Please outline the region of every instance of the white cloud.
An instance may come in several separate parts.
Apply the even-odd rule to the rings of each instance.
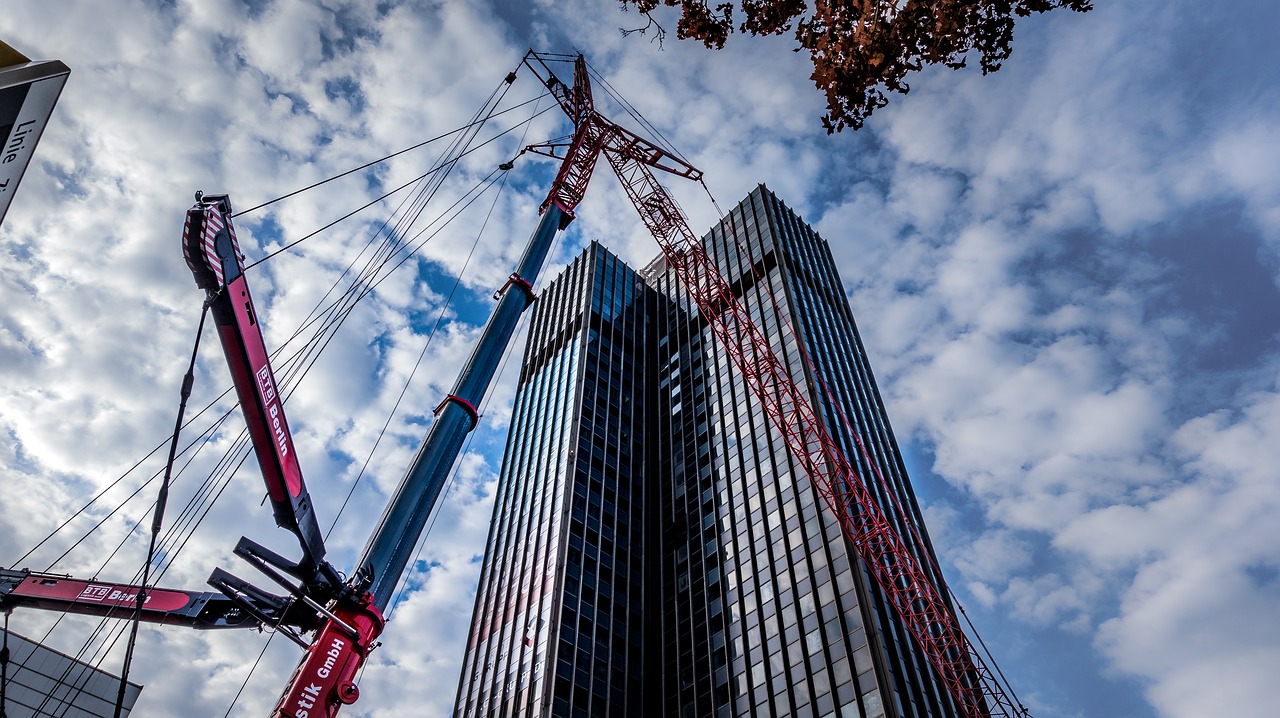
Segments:
[[[1242,374],[1205,368],[1202,353],[1225,332],[1187,309],[1177,239],[1192,218],[1235,207],[1257,250],[1280,251],[1274,93],[1259,91],[1272,71],[1233,61],[1234,52],[1268,57],[1253,23],[1233,34],[1238,50],[1214,40],[1244,12],[1200,2],[1102,4],[1087,16],[1056,12],[1020,25],[1015,54],[999,74],[928,72],[860,133],[827,137],[816,122],[823,103],[785,39],[755,42],[736,37],[718,54],[669,38],[665,50],[616,32],[634,18],[594,2],[539,3],[533,28],[505,27],[484,3],[406,2],[380,7],[354,2],[184,2],[165,7],[122,0],[109,3],[16,3],[0,17],[0,35],[32,56],[63,58],[74,72],[0,237],[0,425],[6,437],[0,556],[18,556],[167,433],[200,299],[177,253],[180,218],[194,190],[229,191],[242,209],[462,124],[517,61],[526,43],[564,36],[702,169],[724,208],[763,180],[831,240],[900,439],[923,445],[960,502],[929,510],[932,535],[983,613],[1049,635],[1092,636],[1099,665],[1071,691],[1122,690],[1098,677],[1110,670],[1142,680],[1154,715],[1263,715],[1278,663],[1275,457],[1280,404],[1268,354],[1233,357]],[[334,517],[425,342],[451,282],[402,271],[370,295],[289,404],[321,515]],[[359,710],[385,715],[447,712],[454,690],[496,469],[473,454],[422,556],[432,567],[397,610],[394,628],[366,675]],[[350,564],[474,337],[473,308],[453,308],[331,540],[336,563]],[[262,644],[253,634],[213,636],[153,629],[135,677],[148,684],[139,713],[222,712]],[[271,345],[282,344],[389,210],[381,206],[358,223],[276,258],[252,277]],[[440,150],[431,148],[243,218],[240,237],[253,257],[299,237],[423,171]],[[250,462],[236,477],[165,582],[197,587],[215,564],[244,573],[228,552],[240,532],[292,551],[258,504],[262,488]],[[546,168],[525,155],[472,258],[462,290],[478,307],[505,278],[532,226]],[[556,259],[596,237],[637,266],[657,253],[613,179],[597,176]],[[237,714],[265,713],[296,659],[297,649],[276,638]],[[483,219],[473,212],[423,248],[437,273],[461,269]],[[439,196],[451,200],[516,150],[518,136],[465,162]],[[132,523],[119,515],[66,570],[94,570]],[[227,381],[212,340],[202,354],[194,407],[213,399]],[[228,428],[174,489],[183,503],[238,430]],[[501,432],[514,384],[514,361],[494,392],[484,430]],[[671,185],[698,230],[715,217],[699,187]],[[529,143],[563,130],[551,112],[529,132]],[[110,571],[129,574],[142,558],[134,541]],[[54,635],[73,651],[89,621]],[[150,490],[127,506],[129,520],[144,515]],[[159,467],[154,460],[130,477],[130,490]],[[533,97],[526,70],[510,96]],[[192,656],[190,669],[174,669],[161,656]],[[1079,713],[1074,705],[1048,705],[1047,715]],[[500,432],[477,437],[490,454]],[[1211,307],[1229,315],[1232,294]],[[994,648],[1023,658],[1016,642]]]

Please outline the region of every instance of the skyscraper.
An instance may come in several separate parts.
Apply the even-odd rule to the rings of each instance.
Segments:
[[[455,710],[458,716],[810,716],[814,718],[956,715],[951,699],[862,566],[850,543],[735,372],[661,258],[637,272],[594,242],[544,292],[535,306]],[[825,424],[926,571],[937,581],[933,552],[829,249],[824,241],[762,184],[702,240],[709,253],[821,414]]]

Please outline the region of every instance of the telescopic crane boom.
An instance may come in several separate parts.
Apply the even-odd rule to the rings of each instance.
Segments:
[[[587,112],[575,124],[575,133],[567,145],[534,146],[526,149],[560,159],[558,174],[540,209],[542,215],[516,271],[497,293],[498,303],[455,384],[436,409],[436,417],[414,459],[383,514],[358,564],[358,574],[369,577],[374,604],[384,611],[399,582],[466,437],[480,418],[477,410],[492,381],[501,358],[515,332],[520,314],[536,299],[532,290],[557,232],[567,227],[582,199],[606,135],[603,125]],[[702,172],[628,130],[612,124],[606,134],[631,148],[647,165],[684,177],[700,179]],[[546,67],[535,53],[529,52],[524,60],[568,113],[575,107],[590,106],[590,84],[583,64],[572,88],[563,85]]]
[[[352,703],[358,698],[357,675],[386,622],[359,577],[347,583],[325,559],[325,548],[308,490],[299,467],[293,441],[244,272],[244,265],[232,223],[229,197],[198,194],[196,206],[189,210],[183,240],[184,255],[198,286],[206,291],[268,492],[277,524],[297,536],[303,557],[293,562],[243,537],[234,551],[291,593],[290,599],[276,598],[221,569],[216,569],[209,582],[250,612],[253,599],[271,601],[293,611],[293,626],[274,624],[307,650],[273,715],[291,717],[335,715],[339,705]],[[298,633],[318,627],[316,638],[308,645]],[[257,618],[268,624],[269,615]]]
[[[294,562],[242,537],[234,552],[282,586],[290,595],[281,597],[260,589],[222,569],[215,569],[208,582],[220,593],[187,591],[89,580],[26,570],[0,570],[0,610],[27,607],[126,619],[136,610],[140,621],[208,629],[274,627],[308,650],[294,680],[296,691],[285,694],[275,715],[297,718],[335,714],[337,705],[353,702],[358,695],[355,678],[385,622],[359,581],[346,582],[325,557],[325,546],[299,464],[279,390],[262,335],[261,326],[244,274],[244,264],[231,219],[231,206],[228,196],[197,193],[195,205],[187,213],[182,240],[184,256],[211,310],[232,375],[277,524],[296,536],[303,556]],[[317,639],[309,645],[300,635],[316,629]]]

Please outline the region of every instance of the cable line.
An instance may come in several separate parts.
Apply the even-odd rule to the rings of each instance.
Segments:
[[[348,504],[365,473],[393,418],[398,410],[419,367],[434,337],[442,322],[469,264],[506,184],[508,176],[505,171],[511,166],[505,164],[500,187],[492,202],[476,238],[438,314],[435,322],[413,367],[356,477],[326,533],[326,539],[333,530]],[[527,138],[529,126],[527,122],[519,144],[523,146]],[[534,117],[540,115],[536,104]],[[536,99],[547,96],[545,94]]]
[[[325,538],[332,532],[343,513],[365,473],[377,449],[406,394],[438,329],[442,325],[445,314],[452,304],[452,300],[473,257],[477,247],[505,185],[506,175],[504,172],[502,184],[491,205],[480,230],[463,263],[445,300],[442,304],[432,327],[418,356],[372,446],[339,509],[325,534]]]
[[[160,476],[164,469],[158,470],[140,486],[98,521],[70,546],[66,549],[45,568],[44,572],[52,572],[57,564],[64,559],[93,533],[99,529],[113,516],[120,511],[156,479]],[[180,455],[185,455],[188,450],[198,442],[201,446],[187,458],[187,462],[178,473],[179,477],[204,447],[208,445],[211,432],[216,430],[224,421],[228,419],[234,410],[234,406],[225,412],[203,433],[186,446]],[[130,534],[126,534],[116,548],[108,557],[99,571],[105,570],[107,564],[123,546],[128,539]],[[142,518],[135,520],[134,530],[140,525]],[[122,476],[111,485],[113,486],[126,476]],[[41,544],[55,534],[51,533]],[[64,522],[55,533],[67,524]]]
[[[180,393],[180,401],[165,473],[156,502],[151,529],[151,536],[140,588],[137,594],[131,630],[120,678],[120,683],[113,718],[120,718],[122,711],[142,610],[146,599],[148,579],[155,554],[157,537],[162,526],[183,419],[194,381],[195,365],[203,329],[210,304],[206,301],[203,306],[187,372],[184,377]]]
[[[340,178],[386,161],[398,156],[458,133],[475,126],[476,120],[455,129],[356,167],[250,208],[234,213],[232,217],[237,218],[323,185]],[[490,118],[500,116],[541,99],[551,93],[547,92],[537,97],[518,104],[494,114]]]
[[[199,525],[211,509],[213,504],[225,489],[236,470],[247,459],[249,451],[248,447],[247,436],[242,432],[234,447],[226,454],[220,464],[221,470],[216,469],[205,482],[184,510],[183,514],[166,535],[162,545],[170,547],[176,542],[178,548],[167,551],[170,565],[172,561],[189,540],[195,527]],[[302,362],[303,366],[300,373],[291,372],[283,386],[292,386],[288,392],[292,393],[293,378],[301,378],[314,360],[314,354],[309,360]],[[371,291],[371,287],[366,285],[363,290],[356,293],[351,305],[357,302]],[[332,338],[334,332],[341,321],[341,317],[336,323],[330,323],[329,327],[324,327],[329,335],[325,342]],[[396,265],[402,264],[419,249],[425,243],[425,239]],[[86,643],[82,652],[88,648],[99,634],[95,632]],[[206,496],[213,491],[213,500],[206,501],[202,500],[202,496]],[[444,225],[461,213],[461,209],[452,215]],[[343,313],[342,318],[349,314],[350,306]],[[474,197],[461,208],[465,208],[476,198]],[[390,257],[384,257],[383,266]],[[234,469],[226,469],[234,464]],[[217,477],[220,472],[223,478]],[[356,286],[361,285],[358,281]],[[454,204],[455,209],[458,203]]]
[[[249,681],[255,673],[257,668],[272,640],[278,634],[274,631],[269,634],[268,639],[264,642],[263,647],[249,670],[227,709],[223,718],[229,718],[232,710],[238,701]]]
[[[410,215],[416,217],[425,206],[425,199],[415,213],[414,206],[423,197],[427,188],[431,189],[430,196],[434,196],[436,190],[463,155],[457,154],[464,147],[468,146],[482,127],[492,116],[511,84],[504,81],[495,88],[472,117],[468,124],[463,126],[462,130],[471,130],[454,139],[453,143],[446,149],[443,160],[425,174],[394,190],[394,192],[416,183],[444,169],[444,175],[439,177],[435,187],[428,184],[423,186],[410,208]],[[246,271],[333,225],[336,221],[301,239],[289,244],[246,267]],[[370,206],[383,198],[379,198],[359,209]],[[352,212],[337,221],[348,217],[356,212]],[[486,112],[492,102],[494,106]],[[495,104],[494,97],[498,98]]]
[[[0,718],[7,718],[7,701],[6,688],[8,681],[8,667],[10,659],[10,653],[8,645],[9,625],[9,618],[11,610],[4,611],[3,640],[2,646],[0,646]]]
[[[152,527],[152,538],[146,561],[133,581],[138,582],[140,576],[139,591],[133,613],[132,627],[126,651],[116,703],[115,716],[120,717],[127,688],[127,679],[131,663],[142,607],[145,602],[150,572],[156,549],[156,541],[162,521],[174,464],[187,401],[194,381],[194,369],[204,324],[207,317],[208,305],[207,301],[203,307],[188,369],[182,383],[180,404],[170,445],[169,460],[158,498],[154,504],[155,512]],[[100,619],[98,626],[83,645],[75,659],[80,660],[107,627],[108,619],[113,615],[108,615]],[[98,665],[123,634],[123,625],[110,631],[114,636],[109,642],[105,641],[95,654],[94,665]],[[59,706],[65,706],[64,713],[72,707],[77,697],[83,692],[85,685],[78,676],[75,680],[75,691],[59,699]],[[76,666],[70,663],[63,672],[59,682],[65,683]],[[119,545],[103,563],[99,573],[104,570],[119,549]],[[46,641],[52,631],[65,615],[65,611],[44,636]],[[52,695],[46,695],[39,710],[44,709]],[[84,677],[90,662],[80,668],[80,675]],[[111,614],[117,611],[113,608]]]
[[[688,164],[692,165],[667,137],[654,125],[629,101],[617,91],[613,87],[602,74],[584,59],[586,65],[591,76],[598,80],[604,87],[608,95],[613,99],[632,117],[641,123],[642,127],[658,140],[662,149]]]
[[[442,167],[438,166],[370,202],[297,240],[290,243],[247,265],[246,271],[311,238],[342,221],[439,171]],[[542,110],[528,119],[508,129],[479,145],[459,155],[457,160],[476,151],[518,128],[531,122],[539,116],[553,109],[549,107]]]
[[[162,448],[166,442],[162,441],[127,470],[104,488],[18,559],[10,566],[15,567],[32,556],[39,548],[67,527],[76,518],[80,516],[143,464],[149,458]],[[183,428],[187,428],[206,411],[232,391],[231,386],[188,421]],[[159,470],[130,496],[120,503],[125,504],[144,487],[161,474]],[[183,454],[204,438],[209,430],[207,429],[181,450]],[[215,426],[228,417],[231,409],[215,421]],[[100,521],[90,532],[102,526]]]

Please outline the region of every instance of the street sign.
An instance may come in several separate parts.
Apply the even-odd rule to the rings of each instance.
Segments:
[[[12,65],[0,68],[0,168],[0,224],[4,220],[17,188],[28,166],[70,71],[66,65],[57,60],[31,62],[0,42],[0,62],[17,61]]]

